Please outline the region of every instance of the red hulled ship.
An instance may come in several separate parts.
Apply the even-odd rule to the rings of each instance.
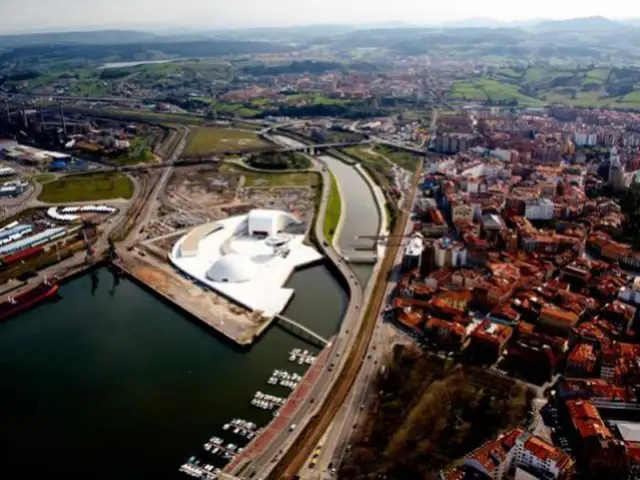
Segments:
[[[0,323],[33,307],[39,303],[54,296],[59,291],[59,286],[55,283],[50,282],[46,280],[32,289],[19,294],[14,297],[9,295],[8,299],[0,304]]]

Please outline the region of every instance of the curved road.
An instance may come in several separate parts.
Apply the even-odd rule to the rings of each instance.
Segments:
[[[323,228],[331,183],[329,172],[324,168],[320,169],[323,179],[323,189],[318,218],[314,227],[316,236],[324,253],[337,267],[348,283],[350,298],[340,330],[328,347],[330,351],[327,361],[316,383],[308,396],[314,399],[313,403],[307,401],[302,404],[287,425],[262,454],[254,459],[250,467],[243,471],[242,478],[250,477],[260,479],[266,478],[277,462],[272,461],[278,459],[282,453],[292,446],[301,430],[327,393],[332,382],[338,376],[347,357],[346,348],[352,344],[357,331],[356,326],[362,306],[364,292],[362,286],[349,266],[343,262],[340,256],[329,244],[323,233]],[[292,433],[289,428],[294,423],[297,427]],[[334,367],[330,366],[335,363]]]

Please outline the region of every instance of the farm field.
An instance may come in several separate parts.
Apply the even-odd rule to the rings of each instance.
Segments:
[[[541,106],[555,104],[571,105],[579,107],[602,107],[626,109],[640,109],[640,70],[631,68],[573,67],[566,66],[542,66],[497,68],[480,75],[473,76],[467,81],[455,80],[449,90],[449,98],[455,100],[484,102],[488,104],[514,102],[523,106]]]
[[[133,196],[134,188],[133,182],[125,175],[121,173],[111,172],[113,173],[102,173],[89,175],[71,176],[65,177],[44,183],[42,187],[42,191],[38,199],[41,201],[51,203],[70,203],[74,202],[106,200],[119,198],[128,199]]]
[[[232,153],[267,146],[268,144],[259,138],[256,134],[244,131],[215,127],[202,126],[195,129],[189,139],[183,154],[184,157],[188,157],[203,156],[218,153]]]

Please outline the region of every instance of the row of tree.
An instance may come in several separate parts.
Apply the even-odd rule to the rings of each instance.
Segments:
[[[270,170],[308,169],[312,166],[311,162],[303,155],[293,152],[286,153],[280,152],[268,152],[254,155],[253,155],[246,161],[249,165],[255,168]]]

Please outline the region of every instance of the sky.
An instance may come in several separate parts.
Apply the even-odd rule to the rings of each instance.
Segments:
[[[612,18],[640,18],[640,2],[627,0],[537,0],[533,3],[508,0],[312,0],[77,0],[0,0],[0,33],[70,29],[84,29],[96,27],[177,28],[189,27],[218,29],[227,28],[304,25],[329,23],[352,24],[400,21],[421,24],[462,20],[480,17],[509,21],[545,18],[560,19],[600,15]]]

